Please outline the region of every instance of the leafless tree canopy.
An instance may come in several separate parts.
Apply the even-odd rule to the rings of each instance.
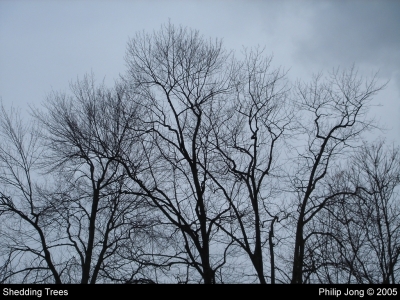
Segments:
[[[311,82],[290,83],[283,68],[273,66],[273,60],[260,48],[244,50],[240,59],[223,47],[222,41],[207,39],[194,30],[167,24],[154,33],[137,33],[128,43],[126,57],[127,72],[110,88],[96,82],[93,73],[71,84],[69,93],[51,92],[40,108],[31,109],[31,121],[22,120],[19,111],[2,108],[0,114],[0,283],[7,283],[299,283],[399,283],[400,227],[399,200],[400,168],[399,148],[387,145],[383,139],[373,143],[365,142],[365,133],[378,126],[367,117],[372,98],[385,86],[377,84],[377,78],[362,79],[354,67],[316,75]]]

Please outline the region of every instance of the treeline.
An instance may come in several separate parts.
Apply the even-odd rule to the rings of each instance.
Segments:
[[[358,283],[399,283],[400,215],[398,188],[400,184],[400,148],[388,145],[382,140],[370,144],[363,139],[367,132],[378,126],[367,115],[373,96],[383,88],[375,79],[361,79],[354,68],[316,75],[311,82],[289,83],[283,69],[271,67],[271,58],[258,49],[246,50],[240,59],[225,50],[220,40],[205,39],[196,31],[168,24],[152,34],[140,33],[129,41],[126,54],[127,71],[111,88],[96,84],[92,74],[70,85],[70,92],[51,92],[40,108],[31,109],[31,120],[23,120],[18,111],[1,109],[0,125],[0,283]]]

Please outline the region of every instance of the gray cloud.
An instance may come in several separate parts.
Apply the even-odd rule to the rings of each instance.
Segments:
[[[310,19],[310,31],[307,37],[298,41],[298,51],[295,53],[296,57],[307,63],[314,61],[320,64],[368,64],[376,66],[386,72],[392,73],[400,69],[400,40],[399,36],[400,28],[400,1],[387,1],[325,1],[315,2],[312,7],[313,15]]]
[[[248,1],[242,0],[232,1],[112,1],[12,1],[2,0],[0,6],[0,95],[5,103],[23,106],[29,103],[39,105],[51,88],[67,90],[69,81],[73,81],[77,78],[92,70],[99,81],[106,77],[106,84],[111,84],[119,74],[125,72],[124,56],[127,40],[139,31],[151,32],[170,20],[174,24],[197,29],[207,38],[223,38],[226,47],[240,53],[242,47],[265,46],[265,54],[274,54],[273,65],[291,69],[289,75],[292,79],[301,78],[307,80],[311,73],[331,69],[338,66],[345,67],[355,63],[363,75],[379,70],[383,81],[390,78],[391,82],[377,101],[385,106],[380,114],[393,123],[392,127],[400,133],[400,99],[400,1],[393,0],[341,1]]]

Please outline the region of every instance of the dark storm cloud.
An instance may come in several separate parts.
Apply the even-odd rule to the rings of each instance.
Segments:
[[[400,16],[400,1],[328,1],[314,2],[312,6],[313,15],[310,19],[310,33],[299,42],[296,56],[307,63],[313,60],[317,63],[338,64],[363,64],[374,65],[380,68],[389,68],[384,72],[393,72],[399,70],[400,60]]]

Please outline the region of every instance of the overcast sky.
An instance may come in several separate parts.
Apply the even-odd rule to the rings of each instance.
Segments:
[[[331,70],[335,67],[347,68],[354,63],[362,75],[369,76],[378,70],[380,83],[390,80],[385,90],[375,97],[374,103],[383,107],[375,107],[371,113],[384,125],[391,129],[385,136],[390,140],[400,145],[400,0],[328,1],[251,1],[247,0],[233,1],[214,0],[210,1],[79,1],[0,0],[0,96],[7,109],[12,105],[25,109],[31,104],[39,106],[51,90],[68,90],[69,83],[93,71],[99,82],[104,79],[110,86],[117,77],[126,71],[124,58],[127,40],[139,31],[152,32],[170,20],[173,24],[186,26],[200,31],[205,37],[222,38],[226,48],[240,52],[243,46],[248,47],[259,45],[266,48],[266,54],[274,54],[274,65],[289,69],[289,79],[308,80],[312,73]]]

